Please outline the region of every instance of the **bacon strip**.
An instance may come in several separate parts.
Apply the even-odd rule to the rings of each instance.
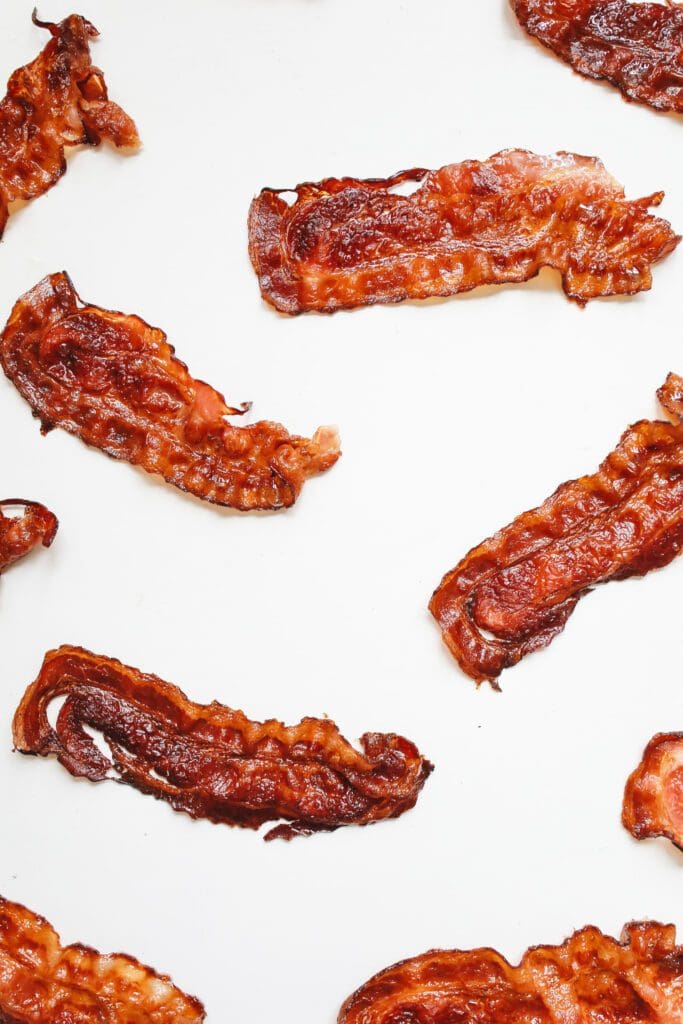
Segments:
[[[169,978],[125,955],[103,955],[91,948],[80,945],[62,946],[58,935],[48,922],[20,905],[0,897],[0,1020],[5,1024],[166,1024],[197,1024],[205,1019],[204,1008],[198,1000],[185,994],[173,985]]]
[[[663,192],[632,202],[598,159],[563,153],[542,157],[520,149],[499,153],[485,162],[469,161],[432,171],[415,168],[382,180],[332,179],[296,186],[296,200],[290,207],[279,190],[266,188],[252,202],[249,219],[250,255],[264,299],[282,313],[327,312],[369,304],[452,295],[483,285],[527,281],[547,266],[559,270],[566,295],[582,304],[598,296],[636,293],[651,287],[651,266],[669,254],[679,242],[669,223],[648,213],[648,207],[661,204]],[[391,191],[404,182],[423,182],[409,197]]]
[[[443,631],[445,642],[465,672],[477,681],[495,682],[502,670],[518,663],[526,655],[547,646],[564,627],[577,602],[596,584],[645,574],[672,561],[679,552],[683,534],[683,378],[670,374],[657,396],[676,422],[640,421],[626,430],[618,445],[595,474],[562,484],[543,505],[518,517],[513,523],[471,551],[442,581],[428,606]]]
[[[206,706],[192,703],[177,687],[115,661],[78,648],[64,646],[47,654],[37,680],[29,687],[15,715],[13,731],[15,748],[24,754],[55,755],[67,771],[95,782],[114,778],[165,801],[194,818],[257,829],[266,822],[283,819],[291,823],[274,829],[265,838],[286,838],[397,817],[413,807],[432,767],[412,743],[399,736],[374,733],[361,737],[361,752],[351,747],[331,720],[306,718],[298,726],[286,727],[278,721],[252,722],[242,713],[216,703]],[[111,751],[111,759],[103,755],[85,730],[86,726],[101,732]],[[66,697],[53,730],[46,715],[51,702],[62,695]]]
[[[93,25],[82,16],[72,15],[58,24],[39,21],[34,11],[33,20],[36,25],[48,29],[52,37],[40,55],[30,64],[15,71],[9,79],[6,96],[0,103],[0,238],[9,216],[9,204],[17,200],[30,200],[44,193],[53,186],[66,171],[65,148],[80,145],[97,146],[103,138],[118,147],[136,148],[140,142],[135,124],[118,105],[110,101],[102,72],[91,63],[89,40],[99,35]]]
[[[657,734],[647,746],[640,764],[631,775],[626,786],[623,804],[622,821],[626,829],[638,840],[663,836],[683,850],[683,733]]]
[[[41,504],[23,499],[7,499],[0,502],[0,573],[12,564],[24,557],[40,544],[47,548],[53,543],[58,527],[58,521],[54,514]],[[21,515],[5,514],[4,509],[10,511],[23,510]]]
[[[339,1014],[338,1024],[395,1024],[399,1022],[483,1024],[609,1024],[670,1024],[683,1018],[683,947],[675,945],[675,928],[648,921],[626,925],[620,943],[591,926],[578,931],[561,946],[540,946],[529,949],[518,966],[513,966],[493,949],[435,951],[407,960],[377,974],[346,1001]]]
[[[523,28],[578,72],[590,78],[606,80],[620,89],[626,98],[647,104],[658,110],[683,112],[683,66],[680,55],[683,51],[683,8],[677,3],[634,3],[627,0],[510,0],[512,8]]]
[[[236,428],[225,417],[244,414],[249,405],[238,409],[227,406],[222,394],[190,375],[184,363],[176,359],[163,331],[149,326],[142,319],[82,303],[66,273],[47,276],[16,303],[0,341],[0,358],[4,371],[40,419],[44,433],[58,425],[115,458],[128,461],[205,500],[243,510],[276,509],[293,505],[306,479],[331,467],[339,457],[339,438],[334,428],[320,428],[312,440],[293,436],[277,423],[263,422]]]

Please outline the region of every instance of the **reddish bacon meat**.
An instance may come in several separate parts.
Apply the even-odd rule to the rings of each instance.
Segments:
[[[598,296],[635,293],[651,287],[651,266],[673,251],[679,240],[667,222],[649,214],[648,207],[661,203],[663,192],[630,202],[599,160],[566,153],[545,157],[519,150],[502,152],[485,162],[469,161],[431,172],[421,169],[406,171],[385,180],[332,179],[297,186],[295,203],[289,206],[279,190],[265,189],[252,203],[249,220],[250,255],[264,298],[282,313],[295,314],[312,310],[324,312],[376,303],[452,295],[481,285],[527,281],[547,265],[560,271],[566,295],[582,304]],[[397,194],[391,189],[406,181],[423,182],[410,196]]]
[[[49,30],[52,38],[40,55],[30,64],[15,71],[9,79],[6,97],[0,103],[0,237],[9,217],[9,204],[16,200],[29,200],[43,194],[56,183],[66,170],[64,148],[85,144],[97,146],[103,138],[118,147],[135,147],[140,143],[135,125],[119,106],[109,100],[103,73],[91,63],[89,41],[98,35],[97,31],[84,17],[72,15],[58,24],[40,22],[34,13],[34,23]]]
[[[63,273],[48,276],[17,301],[0,341],[0,359],[4,370],[41,421],[44,433],[58,425],[113,457],[126,460],[207,501],[243,510],[276,509],[293,505],[306,479],[331,467],[340,455],[336,430],[321,427],[311,440],[290,435],[281,425],[265,421],[241,428],[227,422],[227,417],[245,412],[248,407],[228,408],[222,395],[206,384],[191,377],[185,364],[176,359],[164,333],[137,317],[82,304],[67,274]]]
[[[4,1024],[146,1024],[198,1024],[206,1018],[201,1002],[177,989],[168,978],[124,955],[103,955],[92,949],[81,945],[62,946],[58,935],[46,921],[22,906],[0,898],[0,1021]]]
[[[512,8],[523,28],[581,74],[594,79],[604,79],[618,87],[627,98],[644,103],[661,110],[683,112],[683,7],[675,3],[635,3],[628,0],[510,0]]]
[[[512,966],[492,948],[469,951],[435,951],[407,960],[377,974],[346,1001],[340,1012],[337,1024],[490,1024],[673,1024],[683,1019],[683,948],[675,944],[675,927],[649,922],[626,925],[621,944],[592,926],[577,932],[561,946],[540,946],[529,949],[518,966]]]
[[[547,646],[562,629],[577,603],[595,584],[641,575],[669,563],[680,551],[683,533],[683,378],[670,374],[657,396],[676,422],[640,421],[625,431],[616,450],[607,457],[596,474],[563,484],[543,505],[518,517],[513,523],[471,551],[443,580],[433,596],[429,608],[441,627],[447,645],[463,670],[475,680],[495,682],[502,670],[519,662],[525,655]]]
[[[39,503],[18,499],[8,499],[0,502],[0,572],[25,556],[41,543],[45,548],[50,546],[57,532],[58,522],[53,513]]]
[[[683,850],[683,733],[657,734],[647,746],[640,764],[630,777],[627,784],[624,797],[622,819],[624,826],[638,839],[665,837]]]
[[[206,706],[193,703],[176,687],[110,659],[77,648],[65,647],[47,654],[39,676],[27,691],[14,717],[14,746],[24,754],[55,755],[70,773],[98,782],[111,777],[168,802],[176,810],[215,822],[256,829],[266,822],[282,819],[290,823],[274,828],[265,838],[289,838],[353,824],[362,825],[398,816],[413,807],[432,767],[413,744],[399,736],[373,733],[361,737],[361,752],[349,745],[331,720],[308,718],[292,728],[273,720],[261,723],[251,721],[242,713],[216,703]],[[103,755],[86,731],[86,726],[101,732],[111,751],[111,759]],[[53,730],[47,715],[49,704],[58,697],[66,697]]]

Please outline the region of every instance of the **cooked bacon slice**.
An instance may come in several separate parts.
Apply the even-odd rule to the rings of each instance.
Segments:
[[[105,955],[82,945],[62,946],[58,935],[46,920],[23,907],[0,897],[0,1020],[6,1024],[166,1024],[197,1024],[205,1019],[204,1008],[198,1000],[183,993],[168,978],[128,956],[119,954]]]
[[[58,521],[52,512],[39,503],[20,499],[7,499],[0,502],[0,572],[25,556],[40,544],[47,548],[53,542],[58,526]]]
[[[627,429],[615,451],[605,459],[596,474],[562,484],[543,505],[518,517],[514,522],[474,549],[443,580],[431,599],[430,609],[442,629],[445,642],[464,671],[477,681],[495,682],[502,670],[516,664],[526,655],[547,646],[564,627],[577,602],[596,584],[645,574],[674,560],[683,542],[683,378],[670,374],[657,396],[676,422],[641,421]]]
[[[547,265],[560,271],[566,295],[582,304],[598,296],[635,293],[651,287],[651,265],[668,255],[679,242],[669,223],[650,214],[647,208],[661,204],[663,192],[632,202],[598,159],[563,153],[541,157],[526,151],[510,149],[481,162],[469,161],[432,171],[413,169],[383,180],[332,179],[296,186],[296,200],[290,207],[280,191],[266,188],[252,202],[249,219],[250,255],[264,298],[282,313],[325,312],[375,303],[451,295],[483,285],[527,281]],[[395,193],[392,188],[408,181],[423,182],[410,196]]]
[[[647,104],[656,109],[683,113],[683,8],[677,3],[642,3],[623,0],[510,0],[512,8],[523,28],[578,72],[590,78],[607,80],[621,90],[627,98]]]
[[[16,303],[0,341],[0,359],[4,370],[41,421],[44,433],[58,425],[115,458],[131,462],[202,499],[243,510],[276,509],[293,505],[306,479],[331,467],[339,457],[339,438],[334,428],[320,428],[311,440],[290,435],[281,425],[265,421],[241,428],[228,423],[226,417],[246,412],[248,405],[238,409],[227,406],[222,395],[208,385],[191,377],[185,364],[176,359],[163,331],[153,328],[137,317],[82,304],[67,273],[48,275]]]
[[[111,777],[165,801],[194,818],[257,829],[266,822],[282,819],[290,823],[274,828],[265,838],[286,838],[397,817],[413,807],[432,767],[411,742],[392,734],[368,733],[361,738],[361,752],[348,744],[331,720],[308,718],[290,728],[277,721],[250,722],[243,713],[215,703],[206,706],[193,703],[177,687],[115,661],[78,648],[64,646],[47,654],[37,680],[29,687],[15,715],[13,731],[15,748],[24,754],[55,755],[68,772],[97,782]],[[84,728],[99,730],[109,747],[112,759],[103,755]],[[47,715],[49,704],[58,697],[66,697],[53,730]]]
[[[355,992],[342,1006],[337,1024],[444,1024],[457,1021],[461,1024],[620,1024],[672,1024],[683,1019],[683,948],[675,944],[675,928],[648,921],[626,925],[620,943],[591,926],[578,931],[560,946],[539,946],[529,949],[518,966],[512,966],[498,952],[487,948],[468,951],[434,951],[402,962],[379,973]]]
[[[97,146],[103,138],[118,147],[137,147],[139,140],[135,124],[118,105],[109,100],[103,73],[91,63],[89,40],[99,35],[93,25],[81,16],[71,15],[58,24],[39,21],[34,11],[33,23],[50,31],[52,38],[40,55],[30,64],[15,71],[9,79],[6,96],[0,103],[0,238],[4,230],[9,214],[9,204],[17,200],[29,200],[43,194],[56,183],[66,170],[65,148],[85,144]]]
[[[683,850],[683,733],[657,734],[649,743],[639,765],[628,780],[623,801],[622,821],[626,829],[638,839],[665,837]]]

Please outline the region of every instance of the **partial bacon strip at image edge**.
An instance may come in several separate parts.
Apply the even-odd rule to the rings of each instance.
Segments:
[[[5,499],[0,502],[0,573],[10,566],[30,553],[36,546],[50,547],[57,533],[58,521],[55,515],[40,503],[23,499]],[[20,514],[12,514],[21,510]]]
[[[625,788],[622,812],[622,824],[637,839],[666,838],[683,851],[683,733],[659,733],[649,741],[639,764],[629,777]]]

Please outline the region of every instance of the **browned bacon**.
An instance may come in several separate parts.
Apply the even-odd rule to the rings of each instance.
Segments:
[[[97,146],[103,138],[118,147],[137,147],[139,141],[135,124],[118,105],[109,100],[103,73],[91,63],[89,41],[99,34],[93,25],[81,16],[71,15],[58,24],[39,21],[34,11],[33,19],[36,25],[48,29],[52,37],[40,55],[30,64],[15,71],[9,79],[6,96],[0,103],[0,237],[9,216],[9,204],[16,200],[29,200],[43,194],[56,183],[66,170],[65,148],[85,144]]]
[[[649,743],[639,765],[629,778],[624,795],[622,818],[624,826],[638,839],[665,837],[683,850],[683,733],[657,734]]]
[[[559,270],[566,295],[582,304],[600,295],[631,295],[651,287],[651,266],[671,252],[679,241],[668,222],[650,215],[648,208],[662,202],[662,192],[632,202],[598,159],[563,153],[545,157],[517,149],[497,154],[485,162],[469,161],[432,171],[418,169],[401,172],[388,179],[332,179],[296,186],[296,201],[289,206],[281,190],[266,188],[253,200],[249,218],[250,255],[265,300],[283,313],[324,312],[376,303],[452,295],[481,285],[527,281],[547,266]],[[396,194],[394,187],[408,181],[423,182],[411,195]]]
[[[7,499],[0,502],[0,572],[23,557],[41,543],[45,548],[50,546],[57,532],[58,522],[53,513],[39,503],[18,499]]]
[[[5,1024],[198,1024],[206,1018],[201,1002],[177,989],[168,978],[128,956],[119,954],[105,955],[82,945],[62,946],[58,935],[47,921],[23,907],[0,897],[0,1023]]]
[[[500,954],[489,948],[466,951],[434,951],[399,963],[374,976],[348,999],[340,1011],[337,1024],[551,1024],[674,1024],[683,1018],[683,947],[675,945],[675,927],[649,922],[627,924],[620,943],[591,926],[578,931],[561,946],[539,946],[529,949],[518,966],[512,966]]]
[[[661,403],[676,422],[641,421],[627,429],[614,452],[605,459],[597,473],[561,485],[543,505],[519,516],[514,522],[471,551],[443,580],[431,599],[430,610],[442,628],[444,640],[462,669],[475,680],[495,682],[502,670],[519,662],[525,655],[547,646],[564,627],[576,604],[595,584],[642,575],[671,562],[683,544],[683,378],[671,374],[658,393]]]
[[[290,435],[281,425],[267,421],[240,428],[229,423],[226,417],[243,414],[249,407],[229,408],[220,392],[191,376],[185,364],[176,358],[164,332],[148,325],[142,319],[82,303],[68,275],[61,273],[46,277],[17,301],[0,340],[1,365],[42,423],[43,433],[58,425],[115,458],[131,462],[202,499],[243,510],[276,509],[293,505],[306,479],[331,467],[339,457],[339,439],[334,428],[320,428],[312,440]]]
[[[265,838],[286,838],[397,817],[413,807],[432,767],[411,742],[399,736],[373,733],[362,736],[360,751],[348,744],[330,719],[307,718],[292,728],[273,720],[260,723],[217,703],[206,706],[192,703],[177,687],[115,661],[78,648],[64,647],[47,654],[39,675],[24,696],[14,718],[14,746],[24,754],[54,755],[72,774],[98,782],[111,777],[168,802],[175,810],[215,822],[256,829],[266,822],[282,819],[289,823],[275,828]],[[87,726],[102,733],[112,755],[106,758],[85,730]],[[46,714],[51,701],[66,696],[53,729]]]

